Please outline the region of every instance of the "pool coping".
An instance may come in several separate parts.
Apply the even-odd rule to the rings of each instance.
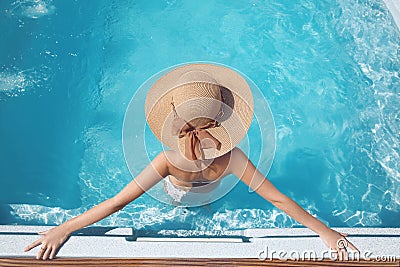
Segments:
[[[238,230],[236,235],[231,237],[204,237],[178,238],[137,236],[136,241],[127,241],[126,237],[132,237],[132,228],[98,227],[88,227],[72,236],[59,252],[57,257],[72,257],[81,258],[85,257],[106,258],[246,258],[279,259],[302,258],[312,256],[317,259],[331,258],[330,254],[320,238],[310,230],[306,228],[254,229]],[[338,231],[348,233],[348,240],[357,246],[361,250],[360,259],[367,259],[382,257],[400,258],[400,228],[333,228]],[[1,225],[0,230],[0,257],[35,257],[39,248],[35,248],[28,252],[23,251],[26,246],[38,238],[37,232],[52,228],[47,226],[29,226]],[[242,241],[237,241],[240,236],[245,237]]]
[[[393,18],[398,29],[400,30],[400,1],[396,0],[384,0],[384,2],[392,15]]]
[[[153,236],[135,237],[136,241],[127,241],[125,237],[133,237],[132,228],[87,227],[87,234],[73,235],[58,253],[58,257],[106,257],[130,258],[134,257],[141,258],[261,258],[274,259],[289,258],[294,255],[289,253],[295,252],[300,256],[313,250],[320,259],[327,250],[321,239],[316,234],[305,228],[255,229],[238,230],[239,235],[232,237],[204,237],[178,238],[174,237],[164,238]],[[336,231],[349,233],[348,239],[361,250],[361,258],[365,258],[363,252],[368,254],[371,258],[384,256],[400,258],[400,228],[334,228]],[[38,238],[36,233],[51,228],[47,226],[30,226],[0,225],[0,257],[34,257],[38,251],[38,247],[25,254],[24,247]],[[398,29],[400,30],[400,0],[383,0],[391,14]],[[286,253],[286,257],[281,257],[284,253]]]

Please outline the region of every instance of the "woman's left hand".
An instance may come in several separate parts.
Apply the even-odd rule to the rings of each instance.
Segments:
[[[337,259],[342,260],[347,260],[348,258],[347,249],[348,247],[355,251],[360,252],[354,245],[345,238],[348,235],[345,233],[340,233],[334,230],[330,229],[330,230],[320,235],[321,238],[327,246],[329,248],[332,250],[336,251],[338,255]]]
[[[51,229],[47,231],[39,233],[42,237],[31,244],[25,248],[25,252],[26,252],[40,245],[42,245],[37,255],[36,259],[41,259],[45,260],[54,258],[59,248],[68,238],[69,234],[62,230],[63,229],[59,226]]]

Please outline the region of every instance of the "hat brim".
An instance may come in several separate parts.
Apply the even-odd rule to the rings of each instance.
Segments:
[[[242,75],[235,71],[227,67],[213,64],[188,64],[176,68],[168,72],[157,80],[150,88],[146,99],[145,108],[146,118],[149,126],[157,138],[170,149],[184,151],[184,141],[171,133],[171,127],[173,116],[171,106],[173,91],[177,86],[177,82],[182,75],[191,71],[200,71],[205,72],[215,79],[216,83],[229,90],[222,91],[224,100],[223,109],[223,115],[220,121],[220,126],[214,128],[206,129],[209,133],[221,142],[221,149],[209,152],[205,151],[204,158],[214,158],[223,155],[233,149],[242,140],[251,124],[254,108],[253,100],[250,87]]]

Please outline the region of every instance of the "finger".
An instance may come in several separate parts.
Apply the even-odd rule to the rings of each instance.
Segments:
[[[348,234],[346,233],[339,233],[343,236],[348,236]]]
[[[48,233],[48,231],[41,231],[43,232],[38,232],[39,235],[44,235]]]
[[[360,253],[359,249],[356,248],[352,243],[348,241],[348,246],[353,250],[358,252],[359,253]]]
[[[57,250],[55,247],[54,250],[53,248],[50,255],[50,259],[53,259],[55,257]]]
[[[52,249],[51,247],[47,247],[47,248],[44,253],[42,259],[45,260],[48,258],[50,253],[51,253]]]
[[[36,259],[38,259],[38,260],[42,258],[44,253],[46,250],[43,246],[39,251],[37,256]]]
[[[42,240],[41,238],[37,240],[29,245],[25,248],[25,252],[26,252],[37,246],[41,244]]]

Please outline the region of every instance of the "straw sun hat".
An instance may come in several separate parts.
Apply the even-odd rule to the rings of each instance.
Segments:
[[[213,158],[221,156],[233,149],[242,139],[246,134],[251,123],[254,109],[253,99],[249,85],[241,75],[232,69],[223,66],[211,64],[188,64],[176,68],[165,74],[152,85],[147,95],[145,106],[146,117],[148,124],[155,135],[161,142],[172,150],[181,151],[187,158],[192,160]]]

